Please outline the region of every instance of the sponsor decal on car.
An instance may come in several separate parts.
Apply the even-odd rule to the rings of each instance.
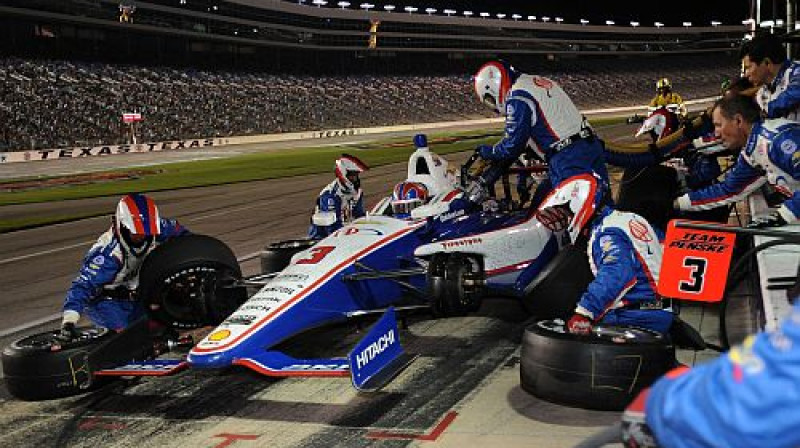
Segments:
[[[280,370],[294,371],[301,370],[305,371],[328,370],[340,370],[345,371],[349,369],[348,364],[344,363],[345,364],[294,364],[282,367]]]
[[[461,240],[441,242],[442,248],[450,248],[455,247],[470,246],[475,245],[483,243],[482,238],[467,238]]]
[[[215,332],[209,335],[208,339],[211,341],[221,341],[230,337],[231,333],[231,331],[226,329],[223,329]]]
[[[376,341],[371,343],[358,354],[355,356],[358,368],[362,368],[377,356],[385,351],[390,345],[394,344],[396,340],[394,330],[390,329],[388,332],[380,336]]]
[[[239,315],[235,314],[225,319],[224,323],[231,325],[242,325],[246,326],[251,324],[259,317],[254,315]]]

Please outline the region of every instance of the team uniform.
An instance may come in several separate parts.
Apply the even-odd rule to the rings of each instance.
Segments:
[[[605,206],[593,220],[587,249],[591,270],[595,277],[577,304],[576,313],[589,317],[593,322],[614,325],[635,325],[666,333],[671,325],[673,316],[668,302],[659,298],[655,291],[658,281],[662,255],[661,237],[645,219],[633,213],[617,211]]]
[[[678,198],[678,205],[681,210],[704,210],[739,201],[767,182],[788,198],[780,207],[777,212],[785,222],[790,223],[796,220],[800,215],[800,154],[797,147],[800,142],[800,124],[786,119],[773,119],[755,123],[746,145],[742,150],[735,165],[723,181],[697,191],[693,191]]]
[[[343,190],[338,180],[334,180],[321,191],[317,199],[311,225],[308,232],[309,238],[316,239],[324,238],[342,227],[347,222],[365,215],[363,200],[363,193],[361,189],[352,192]]]
[[[549,175],[551,184],[556,187],[565,179],[575,175],[594,172],[608,183],[608,174],[605,164],[603,142],[594,135],[590,126],[564,90],[556,83],[548,78],[522,74],[512,85],[505,103],[505,136],[500,142],[481,151],[481,156],[487,160],[506,163],[494,163],[482,177],[486,185],[492,185],[511,164],[515,161],[529,148],[541,159],[549,163]]]
[[[800,389],[800,300],[794,306],[792,312],[782,323],[779,330],[752,336],[720,358],[682,373],[668,374],[652,386],[644,404],[645,419],[659,446],[678,448],[711,447],[746,448],[759,446],[772,447],[800,447]]]
[[[138,286],[139,269],[147,255],[157,246],[170,238],[187,234],[188,230],[172,219],[160,218],[160,232],[143,253],[135,255],[125,248],[113,228],[102,234],[84,257],[83,264],[78,274],[67,293],[63,307],[63,311],[73,311],[79,314],[85,314],[95,326],[119,330],[123,329],[146,314],[136,299],[135,291]]]
[[[757,102],[768,118],[785,118],[794,121],[800,121],[800,62],[794,61],[785,61],[776,77],[770,84],[761,86],[755,96]]]
[[[657,107],[664,107],[672,104],[682,106],[684,103],[682,97],[678,94],[674,92],[669,92],[665,94],[658,94],[650,101],[649,106],[654,108]]]

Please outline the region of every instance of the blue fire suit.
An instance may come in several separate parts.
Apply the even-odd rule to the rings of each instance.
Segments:
[[[668,303],[659,298],[655,291],[659,276],[663,251],[661,241],[663,237],[643,218],[633,213],[617,211],[605,206],[598,214],[592,224],[588,248],[590,267],[595,277],[578,302],[576,312],[591,318],[596,323],[640,326],[666,334],[672,324],[673,314]]]
[[[334,180],[321,191],[316,201],[315,209],[311,224],[308,231],[309,238],[314,239],[324,238],[342,227],[346,221],[347,222],[365,215],[363,200],[363,191],[359,189],[351,193],[343,189],[337,180]]]
[[[740,200],[767,182],[788,198],[777,211],[788,224],[800,217],[800,152],[797,147],[800,143],[800,123],[794,122],[784,119],[773,119],[754,123],[749,139],[740,153],[735,165],[729,172],[724,181],[699,190],[690,192],[678,198],[679,210],[705,210]]]
[[[79,274],[73,281],[64,301],[63,310],[70,310],[87,316],[94,325],[115,330],[121,330],[145,315],[145,311],[135,298],[135,291],[138,286],[139,269],[147,255],[157,246],[170,238],[190,233],[187,229],[180,225],[176,220],[161,218],[161,232],[142,255],[136,256],[126,250],[112,228],[103,233],[85,255]]]
[[[491,185],[530,147],[540,159],[548,163],[550,180],[554,189],[565,179],[579,174],[596,173],[608,184],[608,175],[604,157],[603,142],[594,135],[588,123],[563,89],[554,81],[540,76],[520,75],[512,86],[505,104],[505,134],[503,139],[492,147],[486,147],[480,150],[482,157],[494,162],[481,177],[484,185]]]
[[[770,84],[762,86],[757,92],[755,96],[757,102],[762,109],[766,114],[767,118],[786,118],[793,121],[800,121],[800,62],[794,61],[785,61],[782,66],[776,77]]]
[[[646,421],[660,446],[676,448],[715,447],[739,448],[762,447],[800,447],[800,338],[800,300],[794,306],[792,312],[775,332],[759,333],[715,360],[687,371],[680,376],[668,375],[654,383],[645,404]]]

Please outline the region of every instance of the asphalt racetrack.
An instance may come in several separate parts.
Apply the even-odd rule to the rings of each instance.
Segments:
[[[564,408],[535,399],[518,388],[519,340],[526,315],[513,300],[489,299],[475,316],[434,320],[425,315],[409,316],[399,337],[407,350],[421,356],[386,389],[373,394],[357,393],[346,378],[272,379],[242,368],[214,371],[191,370],[172,377],[121,381],[85,396],[35,403],[14,400],[0,386],[0,445],[10,447],[201,447],[504,446],[569,447],[618,419],[618,413]],[[108,226],[117,197],[2,207],[0,213],[16,217],[61,209],[108,210],[105,216],[50,226],[0,234],[0,297],[4,311],[0,316],[0,342],[4,346],[21,335],[56,327],[63,297],[86,250]],[[258,253],[268,242],[305,236],[313,201],[321,188],[333,179],[331,173],[301,177],[154,193],[163,215],[176,218],[194,232],[212,235],[226,242],[240,259],[245,275],[258,273]],[[343,355],[359,337],[359,325],[346,325],[314,331],[287,344],[286,351],[309,356]],[[362,176],[368,207],[390,192],[393,185],[403,179],[407,167],[403,163],[374,168]],[[0,165],[0,178],[19,177],[21,169],[57,174],[103,169],[69,160]],[[162,160],[163,154],[133,154],[97,159],[96,164],[139,165],[154,163],[147,156]],[[629,140],[636,128],[630,124],[598,128],[601,138]],[[167,156],[173,159],[212,156],[176,150]],[[214,150],[218,152],[266,150],[258,145]],[[446,156],[456,167],[468,153]],[[357,141],[354,136],[341,141]]]

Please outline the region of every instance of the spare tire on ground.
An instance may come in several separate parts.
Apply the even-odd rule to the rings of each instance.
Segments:
[[[621,410],[635,398],[639,392],[676,365],[675,348],[667,339],[657,332],[641,328],[624,326],[597,326],[590,336],[578,336],[567,333],[563,320],[542,320],[532,324],[525,329],[522,342],[520,376],[522,389],[537,397],[558,404],[588,409],[607,410]]]
[[[522,300],[523,305],[530,314],[539,319],[565,318],[572,315],[576,304],[583,293],[594,278],[589,266],[588,257],[585,246],[570,245],[561,249],[558,253],[542,271],[534,282],[529,285]]]
[[[79,328],[81,336],[78,340],[67,343],[56,340],[57,330],[26,336],[11,343],[2,353],[2,364],[5,383],[10,395],[23,400],[42,400],[66,397],[88,392],[111,381],[111,377],[100,377],[93,375],[96,371],[121,365],[130,361],[149,359],[153,354],[153,340],[148,328],[147,320],[143,319],[120,333],[105,329],[89,328]]]
[[[187,329],[219,324],[247,300],[247,289],[243,286],[236,286],[236,282],[242,278],[240,267],[235,255],[227,245],[218,239],[205,235],[188,235],[169,240],[158,247],[146,257],[140,271],[138,297],[153,318],[169,326]]]
[[[261,274],[270,274],[280,272],[289,265],[292,257],[298,253],[313,246],[318,241],[307,239],[293,239],[271,243],[265,247],[261,255]]]

